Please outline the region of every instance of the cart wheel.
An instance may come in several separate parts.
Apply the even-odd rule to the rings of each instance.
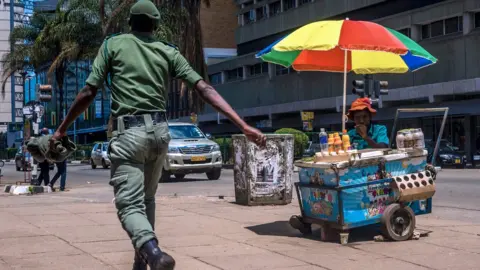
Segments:
[[[402,206],[396,203],[388,206],[385,210],[382,217],[381,216],[382,230],[383,234],[390,239],[396,241],[404,241],[410,239],[413,235],[415,227],[415,216],[413,211],[410,207],[406,206]]]
[[[302,217],[294,215],[290,218],[289,222],[292,227],[298,230],[303,234],[305,235],[309,235],[313,233],[312,232],[311,224],[305,223],[303,221]]]

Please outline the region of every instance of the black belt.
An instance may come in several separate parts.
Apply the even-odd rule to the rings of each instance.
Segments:
[[[145,113],[141,115],[128,115],[122,116],[122,119],[124,124],[124,128],[125,130],[133,127],[138,127],[145,126],[145,121],[144,117]],[[166,117],[166,113],[164,112],[156,112],[154,113],[149,113],[151,116],[153,124],[154,125],[158,123],[166,122],[167,118]],[[118,129],[118,124],[117,119],[114,118],[112,122],[112,130],[115,131]]]

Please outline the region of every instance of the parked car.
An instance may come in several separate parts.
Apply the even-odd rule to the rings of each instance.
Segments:
[[[210,139],[210,136],[206,136],[196,125],[188,123],[172,122],[169,125],[171,140],[168,149],[165,166],[160,181],[163,182],[170,180],[171,175],[175,175],[175,178],[181,180],[188,174],[197,173],[206,173],[209,180],[217,180],[221,177],[222,163],[222,157],[219,145]]]
[[[445,140],[441,140],[438,153],[436,160],[436,165],[444,167],[453,166],[459,168],[465,168],[467,164],[467,157],[465,152],[459,150],[458,147],[453,146],[449,141]],[[431,140],[425,140],[426,146],[427,151],[428,149],[428,155],[427,159],[429,163],[432,161],[433,152],[435,147],[435,142]]]
[[[96,166],[101,166],[105,169],[109,168],[111,164],[111,162],[107,155],[108,143],[109,142],[97,142],[92,149],[90,162],[92,169],[96,169],[98,167]]]
[[[22,147],[18,147],[15,157],[15,163],[17,172],[18,171],[24,171],[29,168],[33,168],[33,159],[30,153],[27,151],[25,155],[24,154]],[[49,166],[50,170],[54,170],[54,163],[50,162],[49,161]],[[39,166],[37,166],[37,170],[41,170]]]

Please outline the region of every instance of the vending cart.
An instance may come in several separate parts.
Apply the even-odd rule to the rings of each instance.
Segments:
[[[428,152],[424,149],[413,148],[411,149],[372,149],[351,152],[345,155],[320,159],[301,160],[294,163],[299,169],[299,182],[295,184],[301,215],[290,217],[290,225],[306,234],[311,233],[311,224],[319,224],[322,228],[322,238],[326,238],[333,230],[339,232],[340,242],[344,244],[348,243],[349,229],[380,223],[384,235],[392,240],[401,241],[410,239],[414,233],[415,225],[415,215],[430,214],[432,210],[432,197],[435,192],[435,180],[437,172],[433,164],[427,163]],[[438,151],[438,146],[448,113],[448,107],[439,109],[415,109],[401,110],[397,112],[433,112],[444,111],[444,117],[432,159],[433,162]],[[396,124],[399,113],[394,120]]]

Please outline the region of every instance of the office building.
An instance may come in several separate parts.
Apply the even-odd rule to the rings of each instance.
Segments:
[[[215,87],[249,123],[270,132],[283,127],[302,128],[300,111],[315,111],[314,127],[316,132],[322,127],[339,132],[341,125],[343,75],[323,72],[297,72],[292,69],[265,63],[254,57],[257,52],[303,25],[320,20],[344,19],[373,21],[406,34],[439,59],[437,64],[412,73],[396,75],[378,74],[373,77],[377,80],[388,80],[390,90],[389,95],[383,96],[379,104],[377,121],[386,125],[391,130],[396,109],[400,107],[449,107],[450,111],[443,137],[455,146],[467,151],[469,157],[479,148],[480,122],[480,54],[478,48],[480,41],[480,0],[339,0],[335,1],[323,0],[236,0],[239,9],[238,24],[235,34],[238,56],[209,66],[210,80],[215,83]],[[433,139],[439,134],[440,118],[435,115],[416,115],[401,115],[400,127],[422,127],[426,138]],[[215,134],[237,133],[237,129],[209,107],[197,118],[205,131]],[[363,79],[360,75],[348,74],[348,88],[353,89],[351,82],[355,79]],[[356,97],[350,91],[347,100],[350,104]]]

